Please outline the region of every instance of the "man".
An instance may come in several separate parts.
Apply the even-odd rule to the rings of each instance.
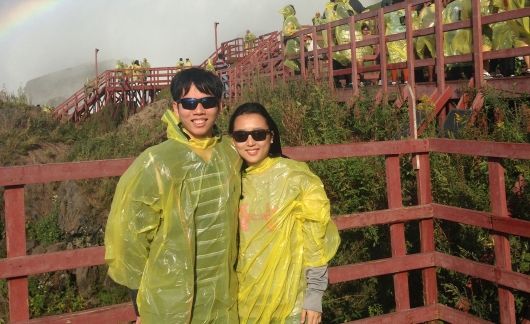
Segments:
[[[237,253],[236,241],[238,204],[240,197],[240,159],[229,139],[220,135],[214,124],[221,111],[222,83],[213,73],[193,67],[177,73],[171,83],[172,103],[173,110],[165,113],[162,119],[167,125],[168,140],[149,148],[140,155],[122,176],[117,186],[105,232],[105,259],[109,266],[109,275],[114,281],[131,289],[137,305],[137,314],[142,323],[237,323],[237,280],[234,269]]]
[[[227,71],[230,65],[225,61],[225,57],[223,53],[219,53],[216,60],[214,67],[215,70],[218,74],[222,82],[224,91],[224,96],[226,99],[229,95],[229,79]]]

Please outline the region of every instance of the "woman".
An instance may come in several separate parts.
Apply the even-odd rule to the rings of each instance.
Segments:
[[[230,118],[229,131],[232,135],[235,147],[245,163],[242,175],[242,197],[240,203],[240,242],[237,272],[239,283],[238,303],[240,323],[320,323],[322,310],[321,301],[323,293],[327,286],[327,264],[336,251],[340,241],[337,229],[330,217],[329,201],[319,178],[311,172],[305,163],[294,161],[282,156],[279,133],[276,124],[263,106],[257,103],[247,103],[238,107]]]

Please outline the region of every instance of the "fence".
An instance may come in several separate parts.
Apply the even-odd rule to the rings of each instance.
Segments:
[[[422,322],[438,320],[454,323],[485,323],[486,321],[438,303],[436,268],[447,269],[492,282],[497,285],[501,323],[516,323],[513,290],[530,293],[530,276],[512,271],[508,235],[515,235],[530,239],[530,221],[509,217],[506,200],[503,159],[515,159],[530,160],[530,144],[518,144],[438,139],[414,140],[326,145],[311,147],[294,147],[285,149],[287,155],[295,159],[309,161],[342,158],[355,158],[373,156],[384,156],[388,209],[369,212],[336,216],[335,221],[340,230],[385,224],[389,224],[392,256],[388,258],[330,268],[330,280],[331,284],[376,276],[392,275],[394,284],[395,312],[376,317],[358,320],[354,323],[409,322]],[[25,205],[24,201],[25,185],[73,180],[103,178],[121,175],[133,159],[108,160],[0,168],[0,184],[4,189],[7,253],[7,258],[0,260],[0,279],[8,279],[9,317],[11,323],[78,323],[94,322],[115,323],[135,319],[131,304],[122,304],[74,313],[29,319],[28,276],[43,273],[104,264],[103,246],[33,255],[26,255]],[[484,157],[488,160],[489,193],[491,205],[491,212],[482,212],[438,204],[432,201],[431,186],[431,173],[429,153],[459,154]],[[495,245],[495,265],[488,265],[438,252],[435,247],[433,223],[436,219],[476,226],[490,231]],[[417,177],[418,206],[403,207],[400,159],[403,154],[412,154]],[[408,272],[421,269],[423,284],[423,306],[411,308],[409,292]],[[409,221],[419,221],[421,252],[407,255],[404,225]]]

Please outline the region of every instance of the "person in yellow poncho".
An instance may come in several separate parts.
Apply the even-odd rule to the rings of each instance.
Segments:
[[[293,5],[287,5],[280,10],[280,12],[283,16],[284,20],[283,22],[282,33],[284,40],[285,47],[284,48],[284,56],[292,56],[299,53],[300,49],[300,42],[298,38],[288,38],[300,29],[300,25],[295,15],[296,11]],[[292,58],[288,58],[284,60],[284,65],[296,73],[300,73],[300,64],[298,59]]]
[[[390,35],[405,32],[406,28],[404,24],[405,20],[405,10],[401,9],[401,10],[392,11],[384,15],[385,25],[385,35]],[[407,62],[407,51],[406,40],[399,40],[386,43],[388,64]],[[399,82],[398,71],[401,75],[401,80],[404,83],[408,82],[408,76],[409,72],[407,68],[398,70],[396,69],[391,70],[391,79],[393,85]],[[402,1],[401,0],[386,1],[386,5],[394,4]]]
[[[468,54],[472,52],[472,32],[470,28],[463,28],[461,29],[444,32],[444,39],[443,43],[444,56],[450,56]],[[446,4],[442,12],[443,23],[446,24],[470,19],[472,11],[471,6],[471,0],[445,0]],[[469,78],[472,74],[472,65],[468,62],[463,63],[447,64],[446,79],[453,80],[451,79]]]
[[[252,49],[256,46],[255,41],[256,43],[256,36],[251,31],[247,29],[245,34],[244,37],[244,47],[245,51],[251,50]]]
[[[167,141],[144,150],[121,177],[116,189],[105,232],[105,260],[109,267],[108,274],[114,281],[131,289],[137,304],[139,318],[143,324],[160,323],[238,323],[237,304],[237,279],[235,271],[237,252],[237,214],[241,188],[241,160],[228,137],[219,135],[215,126],[215,122],[220,113],[223,87],[218,77],[212,73],[199,68],[191,67],[175,75],[171,83],[171,91],[173,98],[173,111],[167,111],[162,118],[167,125]]]
[[[414,20],[416,29],[422,29],[426,28],[433,27],[435,22],[435,3],[431,1],[430,3],[421,4],[417,6],[417,10],[418,14]],[[428,35],[426,36],[421,36],[417,38],[415,44],[414,43],[416,53],[420,59],[429,58],[436,58],[435,35]],[[434,80],[434,66],[427,66],[428,81],[431,82]]]
[[[330,217],[330,205],[321,180],[313,174],[305,163],[292,160],[282,156],[279,133],[276,124],[263,106],[258,103],[247,103],[237,107],[230,119],[229,128],[236,148],[244,161],[246,168],[242,174],[242,198],[240,202],[239,221],[239,252],[237,272],[239,282],[238,303],[240,324],[270,323],[320,323],[322,310],[321,299],[327,285],[327,264],[336,252],[340,241],[337,229]]]

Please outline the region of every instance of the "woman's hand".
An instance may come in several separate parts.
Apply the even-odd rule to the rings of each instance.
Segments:
[[[141,321],[139,316],[137,316],[135,324],[141,324]]]
[[[321,313],[315,311],[303,309],[302,311],[300,324],[320,324],[321,322]]]

